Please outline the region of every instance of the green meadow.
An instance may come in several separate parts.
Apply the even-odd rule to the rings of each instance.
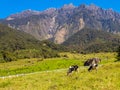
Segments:
[[[86,54],[66,53],[60,53],[60,57],[58,58],[53,58],[45,59],[37,58],[20,60],[6,63],[0,63],[0,76],[6,76],[20,74],[25,74],[26,72],[26,75],[16,77],[6,78],[0,78],[0,90],[120,90],[120,62],[115,62],[116,60],[116,53],[100,53]],[[90,58],[94,58],[92,57],[97,57],[102,59],[97,71],[95,70],[94,70],[90,72],[87,71],[88,67],[83,67],[83,65],[84,61]],[[75,72],[68,76],[66,74],[68,67],[74,64],[80,65],[79,66],[79,72]],[[32,74],[28,74],[30,73],[34,73]],[[33,72],[38,72],[36,73]]]

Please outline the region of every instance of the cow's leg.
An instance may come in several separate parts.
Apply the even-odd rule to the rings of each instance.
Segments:
[[[95,67],[96,73],[97,71],[98,64],[97,64],[93,67]]]
[[[90,72],[93,68],[93,66],[90,66],[88,70]]]
[[[79,72],[79,68],[78,67],[76,71]]]
[[[95,68],[96,72],[98,71],[98,64]]]
[[[72,73],[73,70],[70,68],[69,69],[67,72],[67,76]]]

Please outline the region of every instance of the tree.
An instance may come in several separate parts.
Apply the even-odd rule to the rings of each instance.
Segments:
[[[117,56],[117,61],[120,61],[120,46],[118,47]]]
[[[2,56],[5,62],[9,62],[17,60],[16,59],[16,57],[11,53],[7,51],[3,51],[2,54]]]

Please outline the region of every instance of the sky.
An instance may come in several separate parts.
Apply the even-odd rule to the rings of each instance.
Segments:
[[[59,8],[63,6],[64,4],[68,4],[72,3],[73,5],[78,6],[82,4],[88,4],[86,5],[94,4],[102,8],[107,9],[111,8],[116,11],[119,12],[120,12],[120,0],[1,0],[0,3],[0,18],[5,18],[10,15],[13,14],[20,12],[24,10],[30,9],[35,10],[41,11],[45,10],[49,8]]]

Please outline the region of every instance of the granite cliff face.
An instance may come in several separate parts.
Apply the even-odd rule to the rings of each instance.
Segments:
[[[10,27],[18,29],[28,33],[32,35],[39,40],[51,39],[52,40],[56,43],[60,44],[67,40],[70,37],[79,31],[86,27],[89,28],[93,29],[102,30],[109,32],[116,33],[120,33],[120,28],[119,30],[120,24],[120,14],[116,12],[111,9],[106,10],[96,6],[92,4],[88,6],[83,4],[77,7],[71,4],[67,5],[65,5],[61,8],[57,9],[55,8],[51,8],[41,12],[39,11],[34,11],[30,10],[24,11],[20,13],[14,14],[10,16],[5,19],[0,21],[2,23],[6,24]]]

